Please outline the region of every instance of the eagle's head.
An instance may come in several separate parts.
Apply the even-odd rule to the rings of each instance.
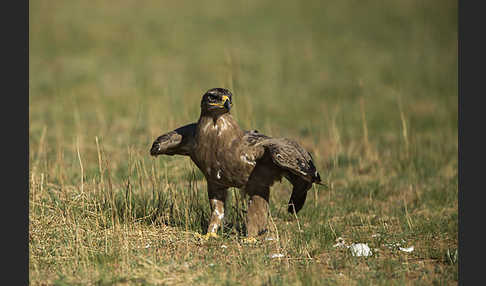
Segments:
[[[211,116],[216,117],[229,112],[231,108],[232,104],[232,95],[230,91],[226,89],[222,88],[212,88],[205,93],[202,98],[201,103],[201,113],[207,115]]]

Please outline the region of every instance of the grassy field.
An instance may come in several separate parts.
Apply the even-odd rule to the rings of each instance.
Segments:
[[[29,7],[29,279],[31,285],[219,285],[455,285],[458,279],[458,160],[457,1],[232,1],[46,1],[30,0]],[[243,243],[246,202],[236,189],[231,192],[221,239],[199,241],[195,233],[205,233],[209,212],[205,182],[201,173],[187,157],[149,157],[149,149],[156,136],[198,119],[200,96],[212,87],[227,87],[234,93],[232,113],[244,129],[256,129],[270,136],[294,138],[312,153],[321,176],[329,187],[315,185],[298,217],[285,213],[291,185],[284,180],[274,185],[271,192],[271,239],[250,246]],[[335,246],[340,237],[346,245],[366,242],[374,253],[368,257],[354,257],[346,246]],[[399,249],[414,246],[412,253]]]

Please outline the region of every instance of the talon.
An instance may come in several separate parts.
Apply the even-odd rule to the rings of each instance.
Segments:
[[[258,240],[254,237],[246,237],[248,238],[244,238],[242,239],[243,243],[252,244],[254,244],[258,242]]]
[[[210,232],[204,235],[198,234],[200,233],[195,233],[195,237],[200,240],[206,240],[206,241],[210,239],[211,238],[219,238],[219,237],[216,233],[212,232]]]
[[[207,233],[204,237],[207,241],[209,238],[219,238],[219,237],[216,233],[212,232]]]

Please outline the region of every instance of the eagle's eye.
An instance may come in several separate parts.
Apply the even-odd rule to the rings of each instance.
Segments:
[[[216,101],[218,98],[218,96],[214,94],[210,93],[208,93],[208,97],[210,100],[211,101]]]

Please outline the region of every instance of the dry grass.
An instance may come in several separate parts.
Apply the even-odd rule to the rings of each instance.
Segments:
[[[31,285],[221,285],[455,285],[458,279],[457,42],[455,1],[366,2],[344,1],[334,3],[282,1],[278,6],[266,1],[247,1],[230,5],[219,0],[216,4],[149,1],[139,2],[31,1],[29,23],[29,277]],[[174,156],[152,159],[148,151],[152,142],[159,134],[198,119],[200,95],[210,87],[228,87],[234,94],[234,115],[242,127],[274,136],[295,138],[312,153],[327,188],[315,185],[297,218],[285,212],[291,186],[285,181],[275,184],[271,193],[271,238],[252,246],[242,243],[246,202],[234,189],[226,208],[225,225],[220,238],[205,242],[198,239],[196,233],[205,233],[209,212],[204,178],[188,158]],[[368,243],[374,254],[369,257],[353,257],[347,248],[334,247],[339,236],[349,243]],[[401,252],[398,247],[415,246],[412,253]]]

